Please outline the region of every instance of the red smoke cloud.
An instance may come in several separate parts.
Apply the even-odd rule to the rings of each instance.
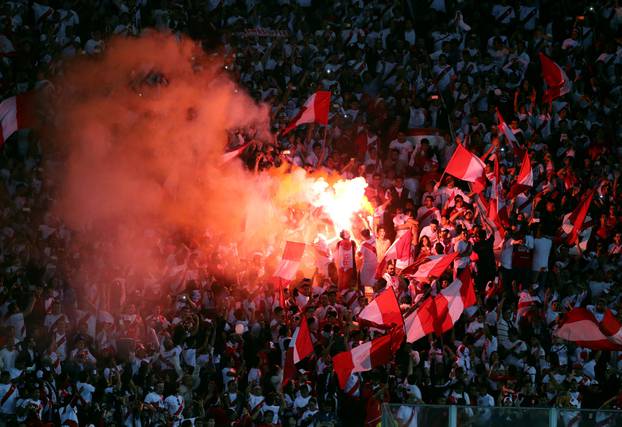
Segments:
[[[258,140],[270,141],[268,106],[257,104],[228,78],[218,57],[207,55],[191,40],[155,33],[139,38],[119,38],[109,41],[104,54],[97,58],[78,58],[68,65],[62,77],[55,82],[58,95],[51,99],[53,126],[46,130],[48,177],[54,186],[55,202],[53,210],[74,231],[77,243],[72,250],[79,252],[80,274],[72,279],[78,286],[90,283],[105,285],[115,277],[128,278],[128,282],[166,284],[162,277],[173,256],[183,258],[193,251],[202,267],[213,268],[222,263],[212,258],[216,245],[238,244],[241,257],[247,257],[255,251],[270,248],[280,258],[280,246],[287,239],[312,242],[318,231],[331,234],[335,231],[323,219],[304,206],[318,206],[317,188],[326,188],[302,170],[291,173],[279,171],[256,175],[235,161],[222,165],[221,158],[228,140],[227,129],[255,127]],[[295,215],[306,224],[293,234],[283,226],[291,205],[303,206]],[[183,247],[182,242],[191,248],[184,253],[172,253],[170,248]],[[360,192],[365,181],[354,184]],[[341,194],[351,193],[344,186]]]
[[[53,101],[54,128],[48,131],[48,159],[62,160],[47,169],[58,193],[54,210],[77,234],[78,239],[90,249],[87,256],[100,265],[117,266],[143,273],[159,269],[151,255],[155,244],[180,228],[202,235],[206,229],[238,238],[245,219],[245,212],[257,178],[234,161],[221,168],[220,159],[228,140],[227,129],[255,126],[260,137],[268,138],[268,108],[257,104],[222,73],[222,63],[215,57],[207,56],[193,41],[155,33],[138,39],[121,38],[110,40],[104,55],[98,58],[80,58],[69,64],[61,79],[55,82],[59,94]]]

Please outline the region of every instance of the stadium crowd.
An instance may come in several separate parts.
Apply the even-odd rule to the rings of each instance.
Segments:
[[[367,196],[375,209],[372,230],[354,236],[375,246],[376,260],[356,249],[359,274],[381,259],[395,237],[411,230],[414,258],[459,251],[474,272],[478,301],[443,338],[431,335],[414,343],[403,343],[390,364],[350,378],[344,391],[338,386],[330,358],[378,333],[355,318],[372,297],[352,280],[346,293],[338,289],[335,263],[286,289],[284,308],[271,282],[275,262],[261,254],[241,265],[231,265],[234,254],[206,237],[198,243],[180,232],[154,249],[163,261],[160,290],[142,289],[112,267],[108,286],[74,288],[68,284],[88,249],[73,245],[74,232],[47,211],[52,197],[40,167],[46,161],[35,134],[22,130],[5,142],[0,158],[2,228],[0,238],[0,425],[176,425],[303,426],[378,425],[381,402],[446,403],[484,407],[501,406],[583,408],[622,407],[622,351],[594,351],[552,336],[560,318],[572,307],[585,306],[600,320],[606,307],[621,319],[620,279],[622,235],[618,182],[621,168],[622,9],[617,2],[426,0],[400,1],[180,1],[132,0],[39,1],[13,0],[0,5],[0,91],[2,98],[40,88],[62,69],[62,62],[76,55],[99,55],[110,35],[138,36],[147,26],[190,35],[210,50],[220,49],[227,71],[256,99],[270,105],[273,132],[282,131],[310,94],[319,89],[332,91],[329,127],[307,126],[245,151],[241,157],[250,169],[263,170],[288,162],[292,166],[367,179]],[[523,161],[497,125],[497,108],[530,158],[535,185],[507,202],[509,215],[504,238],[496,248],[494,228],[479,205],[493,193],[491,183],[478,195],[443,171],[459,142],[485,160],[492,175],[496,158],[504,191],[508,191]],[[404,310],[452,280],[452,270],[426,284],[408,280],[390,264],[383,278],[369,284],[374,294],[391,285]],[[298,364],[295,378],[282,387],[284,353],[301,316],[306,316],[314,343],[314,355]],[[537,53],[541,52],[556,60],[573,83],[570,92],[550,103],[542,101],[544,86]],[[558,241],[564,215],[576,209],[588,189],[596,190],[588,213],[591,220],[575,246]],[[223,272],[236,268],[238,279],[234,282],[204,267],[216,265]],[[488,424],[491,414],[482,412],[470,422]],[[564,425],[597,425],[571,416]],[[416,418],[405,416],[401,425],[416,425]]]

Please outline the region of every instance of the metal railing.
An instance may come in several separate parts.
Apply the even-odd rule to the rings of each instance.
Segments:
[[[563,408],[496,407],[459,406],[455,405],[420,405],[398,404],[384,404],[382,410],[382,427],[489,427],[493,426],[514,427],[622,427],[622,411],[606,410],[594,410]]]

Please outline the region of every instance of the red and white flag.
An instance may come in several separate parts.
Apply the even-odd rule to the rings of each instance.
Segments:
[[[543,77],[547,86],[543,96],[543,100],[550,103],[551,101],[564,95],[570,92],[571,88],[571,83],[563,69],[549,57],[540,52],[539,56],[541,64],[541,68]]]
[[[403,319],[397,298],[392,287],[389,287],[383,291],[373,300],[359,313],[358,318],[380,325],[390,326],[403,325]]]
[[[513,199],[517,195],[533,187],[534,183],[533,174],[531,163],[528,153],[525,153],[523,159],[519,173],[518,177],[510,189],[509,193],[507,195],[507,199]]]
[[[434,297],[429,297],[422,302],[422,303],[418,308],[405,318],[404,325],[406,333],[406,338],[407,342],[412,343],[434,332]]]
[[[300,321],[300,325],[296,329],[290,340],[289,346],[286,352],[283,374],[283,385],[285,385],[294,377],[295,371],[295,365],[308,356],[313,353],[313,345],[306,318],[303,316]]]
[[[226,163],[236,158],[249,146],[250,142],[247,142],[237,148],[234,149],[223,154],[221,159],[221,163]]]
[[[458,278],[445,288],[434,299],[435,311],[435,332],[439,335],[451,329],[459,319],[465,309],[473,305],[477,302],[472,278],[470,268],[466,268],[460,274]]]
[[[273,276],[275,278],[281,279],[281,283],[285,282],[289,283],[294,280],[306,247],[305,243],[287,241],[284,250],[282,258]]]
[[[512,148],[514,155],[520,158],[525,154],[524,150],[521,147],[519,142],[511,128],[507,124],[504,119],[499,110],[497,108],[496,112],[499,130],[501,130],[503,134]]]
[[[411,262],[412,252],[411,254],[412,232],[409,230],[394,241],[388,249],[380,263],[378,263],[376,270],[376,278],[380,278],[384,272],[389,261],[395,260],[396,268],[401,269],[406,268]]]
[[[519,294],[519,298],[517,308],[517,317],[522,318],[529,317],[534,315],[539,303],[541,302],[539,297],[531,295],[528,291],[524,291]]]
[[[403,328],[395,328],[388,334],[362,344],[349,351],[341,352],[332,357],[334,369],[337,375],[340,387],[344,389],[348,379],[352,373],[369,371],[376,367],[389,363],[392,359],[395,352],[401,344],[404,336]]]
[[[306,245],[303,243],[287,241],[284,250],[282,258],[272,278],[274,285],[278,286],[279,294],[279,303],[282,308],[284,304],[283,288],[287,287],[295,279]]]
[[[564,315],[561,326],[554,333],[554,335],[564,340],[574,342],[579,346],[596,350],[603,350],[622,351],[622,325],[613,315],[609,309],[606,309],[604,316],[601,322],[598,321],[592,312],[585,308],[580,307],[573,309]]]
[[[583,229],[592,227],[588,220],[586,224],[586,219],[594,194],[594,190],[589,190],[584,200],[576,207],[574,211],[564,216],[562,224],[562,230],[565,235],[563,237],[566,244],[571,245],[575,245],[578,241]]]
[[[470,268],[463,270],[457,279],[439,293],[436,297],[426,299],[417,310],[406,317],[405,322],[406,336],[407,342],[414,342],[435,331],[439,335],[451,329],[461,316],[464,310],[476,303],[476,298]]]
[[[457,251],[443,255],[435,255],[426,257],[427,261],[417,266],[416,264],[410,266],[403,270],[402,274],[416,279],[421,281],[439,277],[443,274],[456,258],[458,255]]]
[[[494,241],[493,245],[495,249],[499,249],[502,247],[505,234],[503,227],[497,224],[490,215],[491,215],[491,209],[494,209],[496,213],[500,206],[498,202],[493,208],[490,205],[494,202],[491,196],[491,202],[487,204],[483,197],[478,197],[475,201],[474,206],[479,212],[480,218],[485,221],[488,226],[492,231],[494,237]]]
[[[21,129],[26,128],[30,126],[26,111],[27,111],[26,102],[28,95],[17,95],[3,100],[0,104],[0,146],[14,133]]]
[[[477,182],[485,181],[485,163],[478,157],[465,148],[459,143],[454,153],[449,161],[445,170],[445,173],[452,175],[457,178],[466,181],[474,183]]]
[[[331,92],[329,91],[318,91],[309,97],[300,111],[289,124],[282,133],[282,135],[286,135],[297,126],[309,123],[316,123],[324,125],[327,125],[330,106]]]

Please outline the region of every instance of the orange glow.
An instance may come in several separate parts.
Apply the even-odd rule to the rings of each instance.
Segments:
[[[308,193],[309,201],[313,206],[322,208],[324,212],[328,215],[333,223],[336,235],[342,230],[352,231],[352,220],[354,215],[359,212],[368,211],[371,207],[365,195],[365,190],[367,184],[364,178],[360,177],[349,180],[342,179],[330,184],[323,178],[315,179],[311,184]]]

